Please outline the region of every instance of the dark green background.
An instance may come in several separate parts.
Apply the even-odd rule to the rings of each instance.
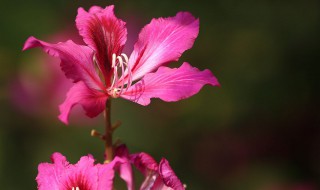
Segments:
[[[63,153],[74,164],[81,156],[92,153],[98,161],[102,160],[103,143],[89,135],[92,128],[102,131],[102,123],[80,127],[74,124],[66,127],[57,119],[55,114],[46,116],[32,115],[21,112],[12,104],[10,86],[11,82],[32,57],[44,55],[40,50],[21,52],[24,41],[31,35],[45,39],[66,28],[74,28],[74,21],[78,7],[82,6],[87,9],[92,5],[106,6],[114,3],[117,16],[128,23],[134,19],[134,27],[141,28],[153,18],[172,16],[179,11],[188,11],[200,19],[200,32],[193,48],[183,54],[179,64],[186,61],[201,69],[209,68],[221,82],[221,88],[205,86],[200,93],[189,99],[174,103],[168,103],[153,99],[151,106],[144,107],[121,99],[113,100],[112,120],[121,120],[123,124],[114,135],[127,144],[131,152],[148,152],[159,161],[163,156],[167,158],[181,180],[192,190],[210,189],[223,190],[255,190],[292,189],[302,186],[307,190],[320,188],[320,146],[319,111],[319,48],[320,20],[319,1],[313,0],[272,1],[263,0],[257,1],[215,0],[207,2],[203,1],[172,1],[168,0],[154,1],[147,0],[127,1],[123,0],[111,1],[85,1],[1,0],[0,13],[0,101],[1,105],[0,116],[0,189],[36,189],[37,165],[41,162],[48,162],[51,154],[56,151]],[[58,105],[47,109],[58,110]],[[119,189],[123,188],[120,183]]]

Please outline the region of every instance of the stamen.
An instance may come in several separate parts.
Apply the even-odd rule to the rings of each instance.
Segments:
[[[126,90],[130,88],[132,83],[131,69],[129,64],[129,60],[126,54],[122,53],[121,56],[124,56],[122,57],[126,60],[125,61],[127,68],[128,73],[129,77],[128,75],[129,79],[128,78],[129,82],[128,80],[128,85],[126,89]]]
[[[131,88],[130,87],[132,83],[132,75],[131,70],[129,64],[128,65],[129,60],[126,54],[122,53],[120,56],[116,56],[116,54],[112,54],[112,62],[113,74],[111,86],[108,88],[109,94],[110,95],[115,98],[119,97],[121,93],[129,88]],[[128,81],[129,82],[125,83],[125,76],[128,75]],[[121,70],[118,70],[118,68],[121,68]]]
[[[116,64],[116,54],[112,54],[112,68],[114,68]]]
[[[117,58],[119,61],[119,67],[123,68],[122,69],[122,76],[124,73],[124,64],[123,66],[124,63],[121,56],[117,56]],[[121,88],[119,94],[121,94],[123,90],[124,86],[124,80],[122,80]],[[122,78],[121,76],[120,80]]]
[[[80,188],[78,187],[72,187],[72,189],[70,190],[80,190]]]
[[[117,76],[118,70],[116,66],[114,69],[113,80],[112,78],[112,83],[109,89],[112,89],[113,88],[115,84],[118,79],[118,74]]]
[[[125,59],[125,63],[128,63],[129,60],[126,54],[122,53],[121,56]]]

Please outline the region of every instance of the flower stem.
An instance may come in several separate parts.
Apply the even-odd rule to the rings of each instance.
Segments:
[[[104,154],[105,158],[105,163],[108,163],[112,161],[113,157],[113,150],[112,135],[113,131],[111,123],[111,99],[108,99],[106,102],[106,108],[104,113],[105,121],[105,133],[104,137],[105,143],[105,150]]]

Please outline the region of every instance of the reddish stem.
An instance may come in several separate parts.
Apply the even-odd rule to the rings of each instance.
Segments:
[[[105,163],[108,163],[112,161],[113,159],[113,150],[112,137],[113,129],[111,123],[111,99],[108,99],[106,103],[106,108],[104,113],[105,121],[105,133],[104,137],[105,143],[105,153],[104,151],[105,159]]]

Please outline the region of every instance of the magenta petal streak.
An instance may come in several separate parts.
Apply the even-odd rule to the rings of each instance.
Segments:
[[[82,8],[78,8],[78,14],[76,18],[76,25],[79,31],[79,33],[88,46],[95,50],[97,60],[100,70],[103,74],[107,84],[109,84],[111,68],[112,58],[112,54],[120,55],[127,38],[127,30],[125,26],[125,22],[115,17],[113,9],[115,9],[113,5],[105,7],[105,9],[95,6],[90,8],[89,12],[87,12]]]
[[[126,91],[121,97],[143,105],[148,105],[151,98],[159,98],[165,101],[171,102],[172,101],[176,101],[187,98],[199,92],[199,91],[205,84],[209,84],[213,86],[218,86],[219,84],[215,76],[209,70],[199,71],[198,69],[191,66],[185,62],[180,68],[176,68],[172,69],[167,67],[160,67],[155,73],[151,73],[144,75],[146,76]]]

